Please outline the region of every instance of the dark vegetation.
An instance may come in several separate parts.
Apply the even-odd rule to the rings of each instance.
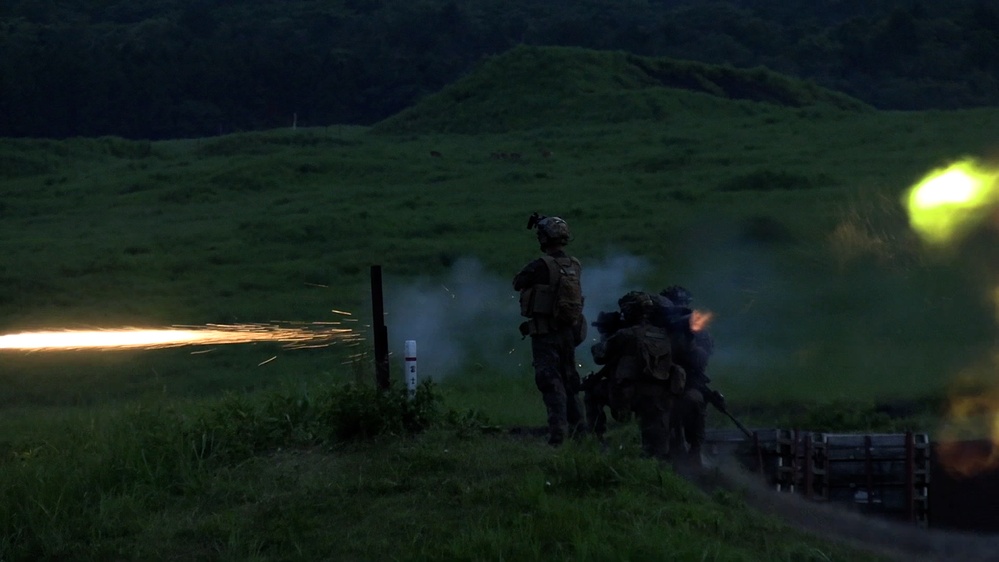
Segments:
[[[9,0],[0,5],[0,136],[29,137],[116,136],[151,139],[204,136],[296,125],[374,124],[467,74],[482,61],[519,45],[573,46],[726,65],[713,71],[717,76],[677,71],[676,63],[645,69],[648,79],[665,85],[720,92],[734,98],[759,98],[761,94],[723,80],[735,68],[765,68],[840,91],[880,109],[944,109],[999,105],[999,7],[981,0],[956,0],[944,3],[927,0],[815,0],[644,1],[422,0],[310,0],[239,2],[217,0]]]

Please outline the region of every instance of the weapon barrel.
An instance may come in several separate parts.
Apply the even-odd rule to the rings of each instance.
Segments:
[[[729,412],[726,410],[721,410],[721,412],[725,414],[747,437],[747,438],[752,439],[752,434]]]

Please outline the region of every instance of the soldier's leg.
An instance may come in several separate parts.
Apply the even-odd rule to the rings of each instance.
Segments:
[[[549,429],[549,444],[554,445],[559,445],[564,442],[566,435],[568,434],[569,428],[567,421],[567,407],[566,396],[562,382],[557,379],[549,380],[549,385],[546,389],[542,389],[542,397],[547,410],[547,421]]]
[[[699,465],[702,463],[701,450],[705,437],[706,415],[706,405],[702,393],[695,389],[689,389],[684,393],[682,400],[684,412],[683,417],[683,431],[689,447],[689,456],[694,463]]]
[[[567,414],[567,402],[566,391],[560,374],[559,355],[559,348],[552,339],[544,336],[532,336],[532,349],[536,385],[541,393],[547,412],[547,422],[549,430],[549,444],[558,445],[563,442],[568,429]]]
[[[570,433],[574,435],[581,435],[587,433],[588,429],[587,425],[585,412],[581,398],[578,392],[578,383],[572,390],[566,389],[566,402],[567,406],[566,413],[566,420]],[[570,385],[574,384],[570,382]]]
[[[606,388],[605,381],[601,381],[588,388],[584,393],[583,399],[585,410],[588,430],[598,437],[602,437],[606,430],[606,413],[605,406],[607,405]]]
[[[687,446],[684,431],[683,406],[682,399],[676,399],[670,409],[670,449],[673,454],[679,454],[687,451]]]
[[[567,405],[566,418],[570,433],[574,435],[584,434],[587,430],[585,411],[579,395],[580,379],[575,360],[575,342],[571,331],[566,331],[561,338],[561,358],[562,371],[565,375],[564,382],[566,393],[566,401]]]
[[[670,453],[669,416],[668,404],[658,389],[638,388],[636,392],[635,405],[634,409],[639,421],[643,453],[659,459],[667,459]]]

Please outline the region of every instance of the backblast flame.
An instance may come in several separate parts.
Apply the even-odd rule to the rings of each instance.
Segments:
[[[356,339],[357,334],[349,329],[330,326],[337,323],[291,323],[281,324],[271,323],[267,324],[237,324],[231,325],[211,324],[203,326],[177,326],[156,329],[136,328],[81,330],[54,330],[0,335],[0,351],[25,351],[154,349],[171,347],[216,345],[265,342],[278,342],[289,348],[320,347],[329,345],[335,341]]]

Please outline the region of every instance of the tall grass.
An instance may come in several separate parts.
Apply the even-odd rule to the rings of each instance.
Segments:
[[[31,450],[21,450],[0,464],[0,527],[5,538],[0,551],[5,560],[194,558],[291,560],[304,558],[497,559],[641,559],[665,556],[677,559],[758,560],[865,559],[862,555],[787,531],[776,520],[752,515],[735,494],[701,492],[658,463],[638,457],[634,435],[613,436],[612,453],[602,453],[591,443],[574,443],[557,453],[536,440],[482,435],[471,417],[434,408],[435,393],[426,385],[412,403],[401,394],[382,394],[349,386],[309,393],[269,393],[264,396],[235,396],[208,406],[178,410],[136,407],[84,423],[62,439]]]
[[[56,433],[46,439],[28,438],[9,444],[8,454],[0,462],[2,497],[0,504],[0,528],[7,541],[0,545],[2,559],[47,559],[64,557],[96,559],[113,553],[117,539],[141,535],[143,518],[175,504],[178,498],[196,496],[206,491],[211,481],[258,454],[284,449],[327,449],[335,445],[387,435],[412,435],[436,426],[463,427],[473,420],[464,414],[444,410],[431,384],[423,384],[411,401],[404,392],[379,392],[370,387],[347,384],[259,394],[230,394],[220,400],[180,407],[143,403],[106,414],[81,414],[63,435]]]

